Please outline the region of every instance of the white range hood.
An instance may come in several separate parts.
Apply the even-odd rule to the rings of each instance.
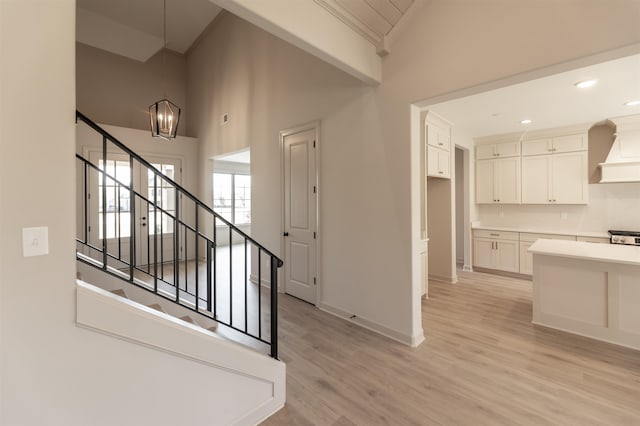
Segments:
[[[640,182],[640,115],[633,115],[609,119],[616,125],[615,140],[607,157],[605,162],[600,164],[602,175],[600,183],[633,182]]]

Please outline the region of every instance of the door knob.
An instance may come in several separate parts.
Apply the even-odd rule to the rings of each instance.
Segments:
[[[283,236],[286,237],[290,236],[289,235],[289,233],[288,232],[284,232]]]

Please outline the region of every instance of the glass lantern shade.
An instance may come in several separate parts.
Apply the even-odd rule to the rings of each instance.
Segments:
[[[149,108],[149,112],[151,128],[152,137],[158,137],[169,140],[176,137],[177,128],[180,116],[180,108],[165,98],[153,104]]]

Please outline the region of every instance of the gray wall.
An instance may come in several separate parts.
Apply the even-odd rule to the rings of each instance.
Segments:
[[[162,50],[144,63],[105,51],[80,43],[76,43],[76,94],[77,109],[96,122],[130,128],[149,130],[148,106],[163,98],[165,85],[167,98],[181,108],[181,117],[177,134],[187,135],[186,68],[186,60],[183,55],[167,50],[163,60]]]

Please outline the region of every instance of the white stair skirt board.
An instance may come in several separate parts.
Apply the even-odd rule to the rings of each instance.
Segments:
[[[115,295],[110,292],[78,280],[76,285],[77,295],[77,312],[76,321],[78,326],[113,336],[202,364],[225,373],[234,386],[243,385],[243,409],[229,407],[231,418],[230,424],[239,425],[252,425],[260,422],[284,406],[286,370],[284,363],[257,353],[238,344],[218,337],[210,332],[143,305]],[[230,383],[216,383],[215,387],[223,397]],[[250,408],[246,409],[247,401],[250,401]],[[213,392],[209,386],[206,392]],[[199,389],[192,389],[194,393]]]
[[[77,271],[82,277],[82,281],[89,283],[106,290],[111,291],[123,289],[128,299],[147,306],[157,305],[156,309],[169,314],[176,318],[197,315],[190,310],[182,306],[171,301],[174,297],[174,294],[164,293],[164,296],[171,300],[167,300],[112,275],[106,274],[101,270],[87,264],[81,261],[77,261]],[[207,313],[201,304],[200,311],[212,318],[210,318],[198,315],[198,324],[207,329],[215,328],[218,324],[213,318],[213,314]],[[142,281],[137,280],[135,283],[152,290],[154,287]],[[191,308],[195,307],[192,303],[181,298],[181,303],[186,306]],[[117,274],[127,278],[127,275],[115,269]],[[110,268],[112,273],[114,268]],[[158,293],[163,293],[160,289]]]

